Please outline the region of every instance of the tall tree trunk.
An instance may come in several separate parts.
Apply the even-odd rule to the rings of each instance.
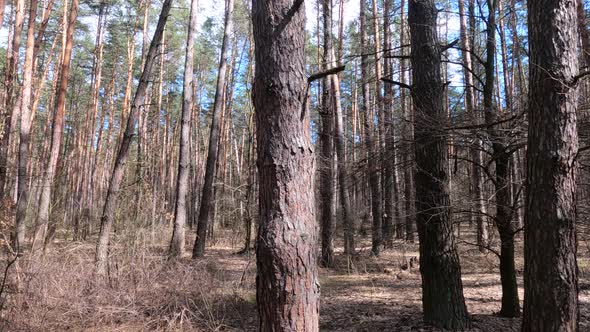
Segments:
[[[500,236],[501,245],[500,260],[500,272],[502,287],[502,303],[500,315],[506,317],[517,317],[520,313],[514,256],[514,225],[512,221],[513,213],[510,199],[511,191],[511,186],[509,182],[509,164],[511,156],[507,149],[505,138],[494,123],[500,118],[500,113],[494,105],[495,62],[496,52],[496,43],[495,39],[497,0],[489,0],[488,5],[487,34],[486,47],[485,80],[483,95],[485,118],[488,128],[488,135],[492,143],[493,159],[495,163],[495,177],[494,181],[496,204],[496,223]]]
[[[68,85],[72,50],[74,39],[75,24],[78,12],[79,0],[73,0],[69,13],[70,13],[66,30],[65,45],[63,48],[63,57],[61,63],[59,82],[55,106],[55,112],[53,120],[49,156],[43,177],[39,207],[32,249],[34,251],[40,248],[45,242],[50,213],[51,195],[60,152],[65,113],[67,89]]]
[[[417,171],[415,176],[416,190],[416,204],[418,232],[420,240],[420,269],[422,277],[422,287],[424,318],[426,322],[438,327],[454,330],[461,330],[468,326],[469,318],[463,294],[460,265],[451,224],[448,185],[448,161],[447,134],[442,128],[447,126],[448,118],[443,105],[444,87],[441,78],[441,53],[437,33],[437,10],[433,0],[410,0],[408,13],[412,48],[411,55],[413,84],[411,92],[416,113],[415,134],[415,148]]]
[[[112,172],[101,218],[101,226],[96,251],[96,255],[95,259],[97,275],[105,275],[107,271],[109,239],[110,239],[110,231],[114,220],[117,198],[123,178],[132,139],[135,134],[135,130],[139,109],[143,102],[149,81],[152,67],[157,54],[157,50],[162,40],[165,26],[171,6],[173,0],[165,0],[163,4],[154,35],[150,44],[145,64],[140,77],[139,84],[132,102],[126,128],[115,160],[115,164]]]
[[[31,107],[31,96],[32,94],[34,50],[35,40],[35,21],[37,9],[37,0],[31,0],[29,6],[29,15],[28,22],[23,81],[20,94],[21,94],[20,113],[21,120],[18,165],[18,202],[16,216],[16,238],[17,242],[16,249],[18,252],[22,252],[22,246],[24,243],[26,227],[25,223],[29,199],[28,182],[28,174],[27,170],[29,159],[29,138],[31,127],[30,117],[32,112]]]
[[[342,216],[344,232],[344,254],[351,255],[355,254],[354,233],[354,213],[351,208],[351,201],[349,193],[349,175],[346,162],[345,139],[343,117],[343,113],[341,104],[340,81],[338,75],[331,75],[331,88],[334,93],[333,97],[334,99],[335,133],[334,138],[337,157],[338,185],[340,202],[342,209]],[[334,53],[332,49],[332,59]]]
[[[196,34],[196,28],[198,5],[198,0],[191,0],[190,16],[187,36],[183,88],[183,93],[182,116],[178,173],[177,180],[175,214],[173,234],[170,245],[169,254],[172,256],[181,257],[184,251],[185,243],[185,226],[187,218],[187,194],[189,178],[190,157],[189,144],[191,127],[190,120],[192,116],[193,92],[194,39]]]
[[[408,242],[414,242],[416,217],[415,204],[415,188],[414,179],[415,173],[414,148],[413,144],[414,134],[414,123],[413,108],[408,101],[406,89],[401,89],[400,95],[401,103],[401,112],[405,120],[403,127],[405,164],[404,176],[405,216],[405,240]],[[404,46],[401,50],[402,57],[400,69],[401,73],[401,83],[408,84],[406,79],[408,70],[407,63],[404,57],[406,54],[406,48],[404,45],[407,44],[406,40],[406,25],[407,19],[405,13],[405,5],[406,1],[402,0],[401,11],[400,45]]]
[[[577,89],[575,85],[578,72],[578,36],[576,22],[576,1],[556,0],[529,0],[527,4],[530,53],[530,72],[529,117],[526,187],[525,238],[524,303],[523,332],[564,331],[579,331],[578,283],[576,255],[577,244],[576,235],[576,159],[578,152],[578,136],[576,127]]]
[[[86,136],[83,142],[83,175],[82,200],[79,205],[81,212],[76,219],[76,223],[74,239],[79,239],[78,228],[81,222],[83,228],[87,231],[94,213],[95,201],[95,180],[94,176],[96,168],[94,156],[98,155],[98,148],[99,144],[96,144],[97,148],[93,156],[93,152],[95,144],[95,130],[98,125],[100,131],[105,124],[99,121],[98,115],[100,91],[102,83],[102,75],[104,40],[106,33],[108,9],[107,0],[100,0],[98,18],[93,61],[93,70],[91,79],[92,91],[92,98],[89,104],[89,111],[86,115],[86,123],[84,130]],[[88,234],[85,230],[84,234]]]
[[[385,149],[382,153],[382,158],[384,173],[384,203],[383,236],[386,247],[393,247],[394,234],[401,238],[402,230],[402,225],[399,221],[399,212],[396,200],[399,192],[396,170],[396,166],[397,153],[395,143],[395,112],[393,102],[394,96],[393,85],[387,84],[384,88],[383,108],[384,124],[385,128],[384,135],[384,143]],[[390,54],[391,44],[391,33],[390,20],[392,0],[384,0],[384,31],[383,46],[385,55]],[[389,77],[393,76],[393,71],[391,59],[384,58],[384,74]]]
[[[472,218],[475,222],[477,229],[477,242],[480,252],[485,252],[488,240],[488,235],[487,226],[485,220],[487,214],[483,191],[484,181],[481,168],[484,167],[482,152],[482,143],[478,136],[478,132],[474,130],[474,140],[470,148],[470,152],[472,160],[471,169],[471,185],[473,192],[473,197],[475,200],[475,210]],[[467,19],[465,11],[465,0],[459,0],[460,32],[462,51],[463,69],[465,86],[465,104],[466,112],[472,119],[475,123],[479,123],[479,118],[475,111],[475,90],[473,74],[473,67],[470,53],[472,48],[469,34],[474,32],[467,30]]]
[[[18,53],[20,48],[21,36],[24,20],[25,0],[17,0],[13,5],[13,11],[15,11],[14,27],[12,37],[12,42],[7,52],[6,65],[4,79],[4,117],[3,134],[0,143],[0,198],[5,197],[5,189],[9,171],[8,166],[8,161],[10,145],[10,139],[11,135],[17,115],[14,113],[17,109],[13,98],[15,77],[18,67]]]
[[[305,74],[305,9],[303,0],[253,0],[253,16],[256,66],[254,89],[254,99],[257,121],[258,166],[260,183],[259,193],[260,221],[257,249],[257,303],[260,320],[260,331],[305,331],[310,332],[319,330],[319,284],[316,261],[317,238],[313,184],[315,164],[309,125],[309,113],[307,109],[307,84]]]
[[[218,151],[220,136],[221,119],[223,107],[223,93],[226,82],[227,66],[227,55],[230,36],[232,31],[233,19],[234,0],[225,0],[225,22],[224,33],[221,47],[217,81],[213,109],[213,114],[210,132],[209,142],[206,166],[197,226],[197,235],[193,249],[193,258],[200,257],[204,255],[207,232],[210,216],[214,201],[214,182],[216,171]]]
[[[319,166],[320,170],[319,174],[320,214],[321,240],[321,256],[320,263],[325,267],[331,266],[333,261],[333,250],[334,216],[334,204],[335,200],[333,183],[334,177],[334,142],[333,138],[334,130],[334,95],[331,86],[331,78],[328,76],[323,79],[322,90],[322,105],[319,109],[321,122]],[[321,69],[325,71],[331,67],[331,61],[333,44],[332,39],[332,0],[322,0],[323,22],[323,62],[324,64]]]
[[[361,69],[362,91],[362,108],[365,115],[365,140],[368,157],[367,162],[367,176],[369,183],[371,198],[372,226],[372,254],[378,256],[380,252],[382,241],[382,229],[381,190],[379,181],[380,177],[377,167],[379,153],[378,148],[378,139],[377,143],[374,136],[375,122],[375,114],[370,100],[369,71],[368,48],[366,16],[366,0],[360,0],[360,21],[361,43]]]
[[[6,4],[6,0],[0,0],[0,26],[2,26],[4,21],[4,16]]]
[[[98,159],[101,149],[101,138],[104,125],[104,112],[100,116],[98,115],[100,91],[102,84],[102,75],[104,40],[106,34],[108,10],[108,5],[107,0],[101,0],[99,10],[99,17],[97,25],[97,33],[95,45],[94,64],[94,80],[92,96],[92,115],[87,142],[89,146],[89,151],[91,151],[95,141],[95,130],[98,126],[98,138],[96,142],[96,150],[93,155],[88,153],[87,159],[89,179],[87,179],[87,198],[84,204],[87,218],[85,226],[89,226],[95,214],[95,202],[101,193],[95,188],[97,182],[95,176],[97,168]],[[110,89],[107,86],[107,91]]]

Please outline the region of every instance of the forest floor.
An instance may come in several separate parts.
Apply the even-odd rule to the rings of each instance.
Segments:
[[[97,281],[93,274],[94,243],[90,241],[83,243],[58,243],[53,245],[44,256],[25,257],[10,271],[7,285],[0,299],[0,331],[255,331],[257,327],[257,315],[255,301],[255,255],[238,255],[239,246],[233,241],[220,241],[208,250],[205,259],[193,261],[187,251],[187,257],[172,263],[165,259],[167,232],[140,233],[118,235],[113,242],[108,278]],[[420,279],[418,267],[407,267],[410,258],[417,257],[417,245],[399,242],[377,258],[369,256],[368,237],[358,256],[348,263],[337,249],[335,268],[320,270],[321,296],[321,331],[440,331],[425,325],[422,321]],[[496,315],[500,308],[501,291],[496,258],[492,253],[483,254],[472,247],[461,244],[460,249],[464,290],[469,312],[472,316],[472,328],[467,331],[519,331],[520,319],[504,319]],[[590,331],[590,263],[587,247],[579,246],[581,331]],[[522,256],[519,252],[517,260],[520,287],[522,286]]]

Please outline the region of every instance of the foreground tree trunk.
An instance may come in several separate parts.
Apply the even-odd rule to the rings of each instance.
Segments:
[[[115,164],[111,176],[101,219],[101,226],[96,251],[95,264],[96,262],[96,274],[100,276],[106,274],[107,270],[108,251],[110,235],[110,230],[114,221],[116,203],[123,176],[125,170],[130,148],[135,131],[136,124],[139,113],[139,108],[142,104],[147,88],[152,67],[157,54],[157,50],[161,42],[171,6],[173,0],[165,0],[163,4],[154,35],[150,45],[143,70],[141,74],[138,87],[132,102],[130,112],[123,137],[115,160]]]
[[[71,6],[66,35],[66,42],[63,48],[63,57],[62,61],[54,115],[52,127],[51,142],[49,152],[49,159],[45,168],[42,183],[39,207],[32,249],[33,251],[42,246],[45,242],[50,213],[51,194],[59,159],[64,122],[67,91],[68,84],[72,50],[74,39],[74,33],[78,10],[79,0],[74,0]]]
[[[187,218],[187,194],[189,178],[190,157],[189,153],[190,141],[190,137],[193,97],[193,68],[194,40],[196,32],[196,26],[198,6],[198,0],[191,0],[190,16],[189,23],[186,46],[186,53],[183,86],[183,94],[181,134],[180,141],[179,162],[176,191],[176,197],[175,214],[173,234],[169,251],[170,256],[177,257],[181,257],[184,251],[185,243],[185,226]]]
[[[524,302],[523,332],[578,331],[579,314],[576,251],[576,159],[578,151],[578,138],[576,126],[577,90],[575,86],[578,72],[578,38],[576,22],[576,1],[558,0],[528,0],[528,15],[530,54],[530,68],[529,119],[526,184]]]
[[[448,183],[448,168],[447,133],[442,129],[448,125],[443,103],[444,89],[441,77],[441,56],[436,24],[437,10],[433,0],[410,0],[408,13],[412,48],[411,56],[413,83],[411,92],[416,113],[415,134],[415,148],[417,171],[415,176],[417,225],[418,227],[424,318],[426,322],[438,327],[454,330],[462,330],[470,323],[463,294],[460,265],[450,218]]]
[[[260,222],[257,249],[257,303],[260,320],[260,331],[319,331],[319,288],[316,263],[317,237],[313,183],[315,164],[309,126],[309,114],[307,110],[307,84],[305,74],[305,8],[302,0],[253,0],[253,19],[256,67],[254,89],[254,102],[256,111],[258,163],[260,186],[259,192]]]
[[[220,54],[220,58],[215,96],[214,100],[212,121],[210,131],[209,142],[203,187],[197,224],[197,235],[193,249],[193,258],[204,256],[208,225],[214,201],[214,181],[216,172],[218,157],[218,150],[220,138],[220,129],[222,120],[223,106],[224,100],[223,93],[226,82],[228,45],[230,41],[230,35],[232,31],[234,0],[226,0],[225,5],[225,25]]]

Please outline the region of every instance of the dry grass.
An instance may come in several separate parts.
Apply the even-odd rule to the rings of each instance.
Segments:
[[[11,273],[11,286],[2,315],[2,326],[5,330],[52,331],[74,330],[79,331],[215,331],[232,329],[227,314],[238,315],[246,309],[245,315],[250,315],[254,303],[248,303],[248,290],[253,286],[240,281],[239,268],[254,268],[241,258],[244,263],[234,267],[236,271],[228,273],[215,257],[194,261],[188,258],[173,262],[166,259],[164,246],[158,243],[150,247],[151,234],[135,234],[132,239],[125,235],[119,237],[112,246],[108,278],[97,280],[94,274],[94,245],[90,243],[56,244],[44,256],[26,257],[20,260],[19,268]],[[162,239],[167,238],[166,232],[158,232]]]
[[[188,256],[176,261],[167,261],[165,253],[170,233],[163,228],[154,230],[119,232],[113,239],[108,277],[97,281],[94,275],[94,240],[83,243],[62,242],[54,244],[44,256],[20,258],[18,267],[11,269],[9,283],[0,316],[0,330],[12,331],[255,331],[257,326],[255,299],[255,265],[253,256],[234,255],[238,248],[230,246],[234,241],[223,235],[204,259],[194,261]],[[396,243],[394,249],[385,251],[380,258],[370,257],[369,238],[358,242],[365,246],[354,260],[346,260],[337,249],[336,268],[319,270],[322,288],[321,329],[327,331],[436,331],[421,322],[421,304],[420,275],[417,267],[405,269],[411,257],[417,256],[417,245]],[[466,301],[474,320],[472,331],[519,331],[520,319],[505,319],[495,316],[499,309],[501,295],[496,257],[492,254],[484,255],[471,247],[461,246],[461,253]],[[587,252],[580,246],[582,329],[589,328],[590,304]],[[517,269],[522,269],[522,256],[518,252]]]

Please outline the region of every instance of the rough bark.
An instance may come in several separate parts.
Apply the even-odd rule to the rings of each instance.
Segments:
[[[313,182],[315,164],[309,126],[309,114],[306,110],[308,96],[305,69],[305,8],[302,0],[253,0],[253,15],[256,67],[254,89],[254,103],[256,108],[258,164],[260,184],[259,194],[260,222],[257,249],[257,303],[260,320],[260,331],[319,331],[319,289],[316,260],[317,229],[315,216]]]
[[[578,73],[578,33],[576,24],[572,24],[576,19],[577,2],[564,0],[528,0],[528,15],[530,58],[530,68],[529,119],[526,184],[524,298],[523,332],[564,331],[579,331],[578,282],[576,256],[576,158],[578,151],[578,136],[576,126],[576,112],[578,95],[574,78]]]
[[[173,234],[170,246],[169,255],[179,257],[183,255],[185,244],[185,226],[188,214],[187,209],[187,194],[189,181],[190,153],[189,149],[190,145],[190,135],[191,127],[190,123],[192,115],[193,93],[194,40],[196,33],[196,28],[198,5],[198,0],[191,0],[190,14],[186,45],[184,74],[183,89],[183,93],[182,116],[178,173],[177,180],[175,214]]]
[[[437,10],[433,0],[410,0],[408,15],[412,47],[411,54],[413,85],[411,92],[416,113],[415,132],[415,148],[417,171],[415,176],[416,192],[416,207],[420,257],[420,270],[422,277],[422,289],[424,317],[426,322],[438,327],[454,330],[462,330],[470,323],[463,294],[460,265],[451,224],[448,185],[448,160],[447,133],[439,129],[445,127],[448,120],[443,103],[444,89],[441,77],[441,52],[438,39],[436,22]]]
[[[132,140],[135,135],[135,130],[139,109],[144,99],[154,61],[157,55],[157,50],[162,40],[165,26],[172,3],[172,0],[165,0],[163,4],[156,28],[146,58],[146,62],[140,77],[139,83],[132,102],[130,112],[124,134],[116,156],[115,163],[110,179],[106,198],[101,218],[101,226],[97,244],[95,261],[96,267],[96,273],[98,276],[105,275],[107,271],[109,239],[110,239],[110,232],[114,219],[117,199],[126,165]]]
[[[214,182],[217,165],[217,160],[220,137],[220,130],[223,107],[223,93],[226,82],[227,67],[227,55],[230,35],[232,31],[233,19],[234,0],[226,0],[225,5],[225,22],[224,33],[221,48],[217,82],[213,108],[213,115],[210,130],[209,142],[205,172],[204,182],[202,190],[197,226],[197,235],[193,249],[193,258],[200,257],[204,255],[209,220],[214,201]]]

